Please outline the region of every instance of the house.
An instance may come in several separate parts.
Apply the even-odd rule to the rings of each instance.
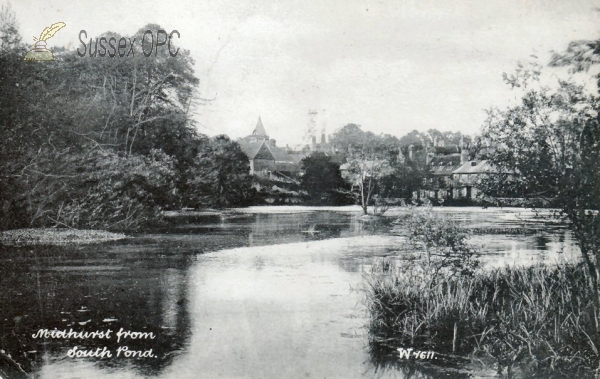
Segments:
[[[420,190],[418,194],[420,198],[431,198],[440,200],[451,199],[454,197],[454,180],[453,175],[454,171],[460,168],[468,159],[469,155],[469,151],[465,143],[461,141],[460,146],[455,144],[445,145],[443,141],[434,140],[434,146],[430,146],[426,145],[426,162],[431,171],[431,176],[425,179],[424,188]],[[409,160],[412,155],[412,145],[409,148]]]
[[[454,198],[476,199],[480,192],[477,186],[479,181],[489,175],[498,175],[499,173],[498,169],[491,164],[488,160],[471,160],[462,165],[462,166],[453,172],[454,186]],[[508,175],[509,178],[514,175],[514,172],[503,172],[503,174]]]
[[[465,163],[453,172],[453,178],[455,185],[453,194],[454,198],[463,198],[472,199],[476,198],[478,191],[476,185],[480,177],[485,174],[495,171],[491,165],[489,164],[487,160],[473,160]]]

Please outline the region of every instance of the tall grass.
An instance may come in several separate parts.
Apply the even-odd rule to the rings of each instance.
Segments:
[[[598,366],[600,342],[598,325],[599,319],[583,270],[577,265],[546,266],[542,265],[524,268],[504,268],[481,272],[469,277],[463,276],[447,278],[430,287],[423,278],[423,272],[381,259],[365,275],[368,308],[371,316],[369,328],[370,346],[374,354],[389,352],[398,347],[411,347],[422,350],[431,350],[441,353],[492,358],[500,375],[508,377],[593,377]]]

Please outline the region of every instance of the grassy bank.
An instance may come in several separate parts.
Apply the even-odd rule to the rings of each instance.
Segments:
[[[505,268],[476,273],[473,277],[457,277],[451,280],[445,280],[430,288],[418,273],[382,260],[366,274],[368,307],[371,315],[369,328],[370,346],[373,354],[391,354],[399,347],[411,347],[417,350],[432,350],[442,354],[453,354],[475,357],[486,357],[495,363],[495,368],[505,377],[541,377],[548,378],[579,377],[593,377],[598,367],[600,342],[598,327],[599,318],[583,272],[576,265],[539,266],[524,268]]]

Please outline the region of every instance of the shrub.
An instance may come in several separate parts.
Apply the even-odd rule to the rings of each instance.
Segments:
[[[150,156],[131,155],[126,157],[110,151],[98,151],[93,154],[77,155],[66,155],[61,160],[55,159],[49,163],[61,166],[63,174],[59,180],[50,176],[41,174],[36,178],[28,194],[30,208],[32,215],[32,225],[39,226],[51,225],[84,228],[119,230],[135,229],[159,217],[162,207],[172,201],[175,191],[175,174],[172,158],[160,150],[152,150]]]
[[[415,265],[412,269],[422,272],[422,280],[426,281],[430,287],[436,285],[440,279],[445,280],[458,276],[472,276],[479,265],[477,258],[479,253],[468,241],[470,234],[464,229],[459,228],[456,224],[447,220],[442,216],[433,212],[431,206],[424,209],[413,208],[407,218],[398,220],[394,229],[397,234],[403,234],[407,235],[409,246],[414,249]]]

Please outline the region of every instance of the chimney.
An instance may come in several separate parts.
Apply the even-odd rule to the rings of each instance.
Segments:
[[[324,146],[326,143],[326,137],[325,133],[322,133],[321,138],[321,143],[323,147],[324,147]]]
[[[313,152],[314,151],[316,150],[316,136],[313,136],[312,139],[312,144],[311,148]]]
[[[469,150],[465,144],[461,144],[464,146],[461,149],[460,161],[461,165],[465,164],[468,160],[469,156]]]

